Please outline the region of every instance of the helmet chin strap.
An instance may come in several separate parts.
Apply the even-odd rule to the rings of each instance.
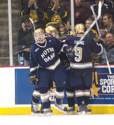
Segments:
[[[38,40],[38,44],[39,43],[43,42],[44,39],[40,40]]]
[[[40,40],[35,40],[36,45],[37,44],[43,42],[44,39]]]
[[[37,44],[43,42],[45,38],[45,34],[44,37],[44,38],[39,40],[35,39],[35,43]]]

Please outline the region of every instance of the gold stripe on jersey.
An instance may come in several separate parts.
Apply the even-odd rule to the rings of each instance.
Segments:
[[[55,95],[56,97],[60,99],[63,99],[64,97],[64,91],[62,92],[57,92],[56,90]]]
[[[51,24],[57,24],[59,22],[50,22],[46,24],[46,27]]]
[[[95,41],[99,40],[98,39],[98,34],[96,30],[92,30],[93,32],[94,34],[95,32]]]
[[[36,69],[40,67],[38,66],[37,66],[33,68],[30,68],[30,72],[32,72],[36,70]]]
[[[46,14],[47,13],[43,12],[44,15],[42,20],[45,20],[46,16]]]
[[[24,10],[22,10],[21,13],[21,17],[23,17],[23,14]]]
[[[49,93],[48,92],[44,94],[40,94],[41,98],[41,99],[43,103],[48,101],[49,99]]]
[[[70,67],[76,69],[81,69],[92,68],[92,62],[87,62],[89,63],[70,63]]]
[[[79,90],[75,91],[76,98],[77,97],[79,97],[84,96],[84,92],[82,90]]]
[[[46,67],[46,69],[53,70],[60,64],[60,59],[58,59],[54,64],[48,67]]]
[[[90,95],[90,90],[83,90],[84,94],[84,96],[85,96],[89,97]]]
[[[67,11],[65,11],[65,13],[63,17],[62,18],[68,17],[67,16]]]
[[[36,90],[34,90],[33,95],[33,96],[40,97],[40,92]]]
[[[66,91],[66,94],[68,98],[70,98],[74,97],[74,92],[70,92]]]

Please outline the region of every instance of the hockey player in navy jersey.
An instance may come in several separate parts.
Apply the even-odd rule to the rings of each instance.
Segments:
[[[52,26],[47,26],[45,29],[45,36],[50,37],[51,37],[51,36],[56,38],[59,39],[59,33],[56,27]]]
[[[62,104],[64,96],[64,89],[66,84],[65,82],[65,78],[64,73],[63,73],[61,64],[60,59],[58,55],[58,53],[62,50],[68,53],[69,55],[69,46],[63,46],[63,43],[54,37],[45,37],[44,32],[45,31],[39,28],[40,29],[36,29],[34,34],[35,38],[35,43],[32,48],[31,51],[30,69],[30,73],[29,77],[32,85],[33,84],[37,89],[37,87],[39,88],[41,100],[43,104],[44,110],[43,109],[44,113],[42,114],[52,114],[50,106],[49,96],[48,89],[48,83],[50,79],[50,78],[55,82],[56,86],[56,101],[54,107],[59,110],[65,113],[67,112],[67,109]],[[33,92],[36,94],[38,93]],[[38,78],[38,83],[37,81]],[[36,70],[37,69],[39,70]]]
[[[87,106],[89,102],[90,92],[90,88],[92,85],[92,60],[91,53],[93,52],[99,55],[100,54],[102,53],[103,48],[102,44],[99,43],[99,44],[94,41],[92,37],[86,37],[81,41],[79,43],[80,37],[84,35],[84,25],[82,24],[78,24],[75,26],[76,34],[78,36],[74,37],[70,37],[66,40],[66,44],[72,46],[73,50],[73,56],[70,60],[70,66],[69,75],[67,78],[67,86],[66,90],[68,102],[69,107],[68,108],[68,112],[71,111],[75,111],[75,103],[74,96],[76,96],[77,103],[79,107],[79,108],[77,111],[78,114],[85,113],[85,112],[90,113],[91,113],[91,108],[90,110]]]

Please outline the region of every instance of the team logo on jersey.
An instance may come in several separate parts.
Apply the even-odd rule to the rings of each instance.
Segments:
[[[50,47],[52,48],[48,48],[42,52],[41,56],[44,61],[47,62],[51,60],[55,57],[54,48]]]

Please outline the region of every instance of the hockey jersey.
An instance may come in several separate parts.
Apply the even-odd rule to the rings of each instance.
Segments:
[[[48,70],[53,70],[58,66],[60,65],[60,59],[58,55],[59,52],[61,51],[63,44],[62,42],[54,37],[48,37],[47,36],[46,41],[44,46],[42,46],[38,44],[34,44],[31,50],[31,55],[30,68],[30,72],[37,70],[35,69],[39,67],[44,68]]]
[[[79,44],[79,41],[81,37],[68,37],[68,39],[64,42],[70,46],[72,46],[73,50],[73,57],[71,59],[70,66],[71,68],[80,69],[92,68],[92,63],[91,52],[98,53],[96,54],[101,54],[103,50],[103,48],[101,44],[96,43],[92,37],[85,37]],[[75,45],[78,44],[77,46]]]

